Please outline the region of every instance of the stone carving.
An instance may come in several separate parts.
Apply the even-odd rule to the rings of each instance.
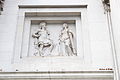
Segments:
[[[63,25],[63,29],[61,31],[59,38],[60,51],[60,55],[63,56],[72,56],[77,55],[74,45],[73,38],[74,36],[71,30],[69,30],[69,27],[67,23],[64,23]]]
[[[74,35],[70,29],[69,28],[68,24],[66,23],[63,24],[63,27],[60,33],[58,43],[56,44],[53,43],[53,39],[52,41],[49,36],[50,36],[50,34],[47,29],[46,27],[46,23],[45,22],[41,22],[39,26],[39,29],[32,34],[32,36],[34,39],[34,47],[36,51],[35,51],[34,55],[37,56],[37,55],[42,56],[55,56],[55,55],[57,56],[55,53],[58,53],[58,56],[73,56],[77,56],[77,55],[74,45],[74,40],[73,42]]]
[[[2,10],[3,11],[4,0],[0,0],[0,15]]]
[[[33,37],[35,41],[34,40],[34,44],[36,51],[34,54],[35,56],[39,54],[39,56],[46,56],[50,55],[51,51],[52,52],[54,45],[53,47],[53,42],[49,37],[50,34],[46,28],[46,23],[45,22],[41,22],[39,26],[39,28],[36,32],[32,34],[32,38]]]

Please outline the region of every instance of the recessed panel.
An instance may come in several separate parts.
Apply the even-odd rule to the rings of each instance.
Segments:
[[[39,19],[39,23],[38,24],[34,23],[34,20],[33,23],[31,25],[30,42],[28,55],[31,56],[40,56],[44,57],[57,56],[77,56],[76,47],[76,31],[75,24],[74,22],[76,21],[68,20],[70,21],[61,20],[57,20],[41,21]],[[44,24],[45,22],[45,26],[42,27],[41,25]],[[34,37],[37,36],[39,37]]]

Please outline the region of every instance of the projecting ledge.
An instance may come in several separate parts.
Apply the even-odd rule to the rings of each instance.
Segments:
[[[2,79],[5,80],[11,79],[10,80],[16,79],[20,80],[18,79],[31,79],[29,80],[36,79],[50,79],[48,78],[55,79],[84,79],[82,80],[87,79],[101,79],[99,80],[103,79],[107,79],[108,80],[108,79],[113,80],[113,71],[79,71],[75,72],[73,71],[69,72],[71,71],[68,71],[64,72],[0,72],[0,80]]]
[[[87,6],[87,4],[83,4],[79,5],[18,5],[19,8],[86,8]]]

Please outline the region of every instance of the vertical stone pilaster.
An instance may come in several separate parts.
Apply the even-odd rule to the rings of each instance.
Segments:
[[[113,36],[114,42],[115,52],[113,57],[114,57],[115,70],[116,72],[115,71],[115,76],[114,80],[120,80],[120,0],[110,0],[111,14],[112,26]]]

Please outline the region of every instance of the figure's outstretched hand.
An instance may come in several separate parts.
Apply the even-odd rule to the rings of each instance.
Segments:
[[[32,36],[33,38],[37,38],[41,36],[37,34],[33,34]]]

